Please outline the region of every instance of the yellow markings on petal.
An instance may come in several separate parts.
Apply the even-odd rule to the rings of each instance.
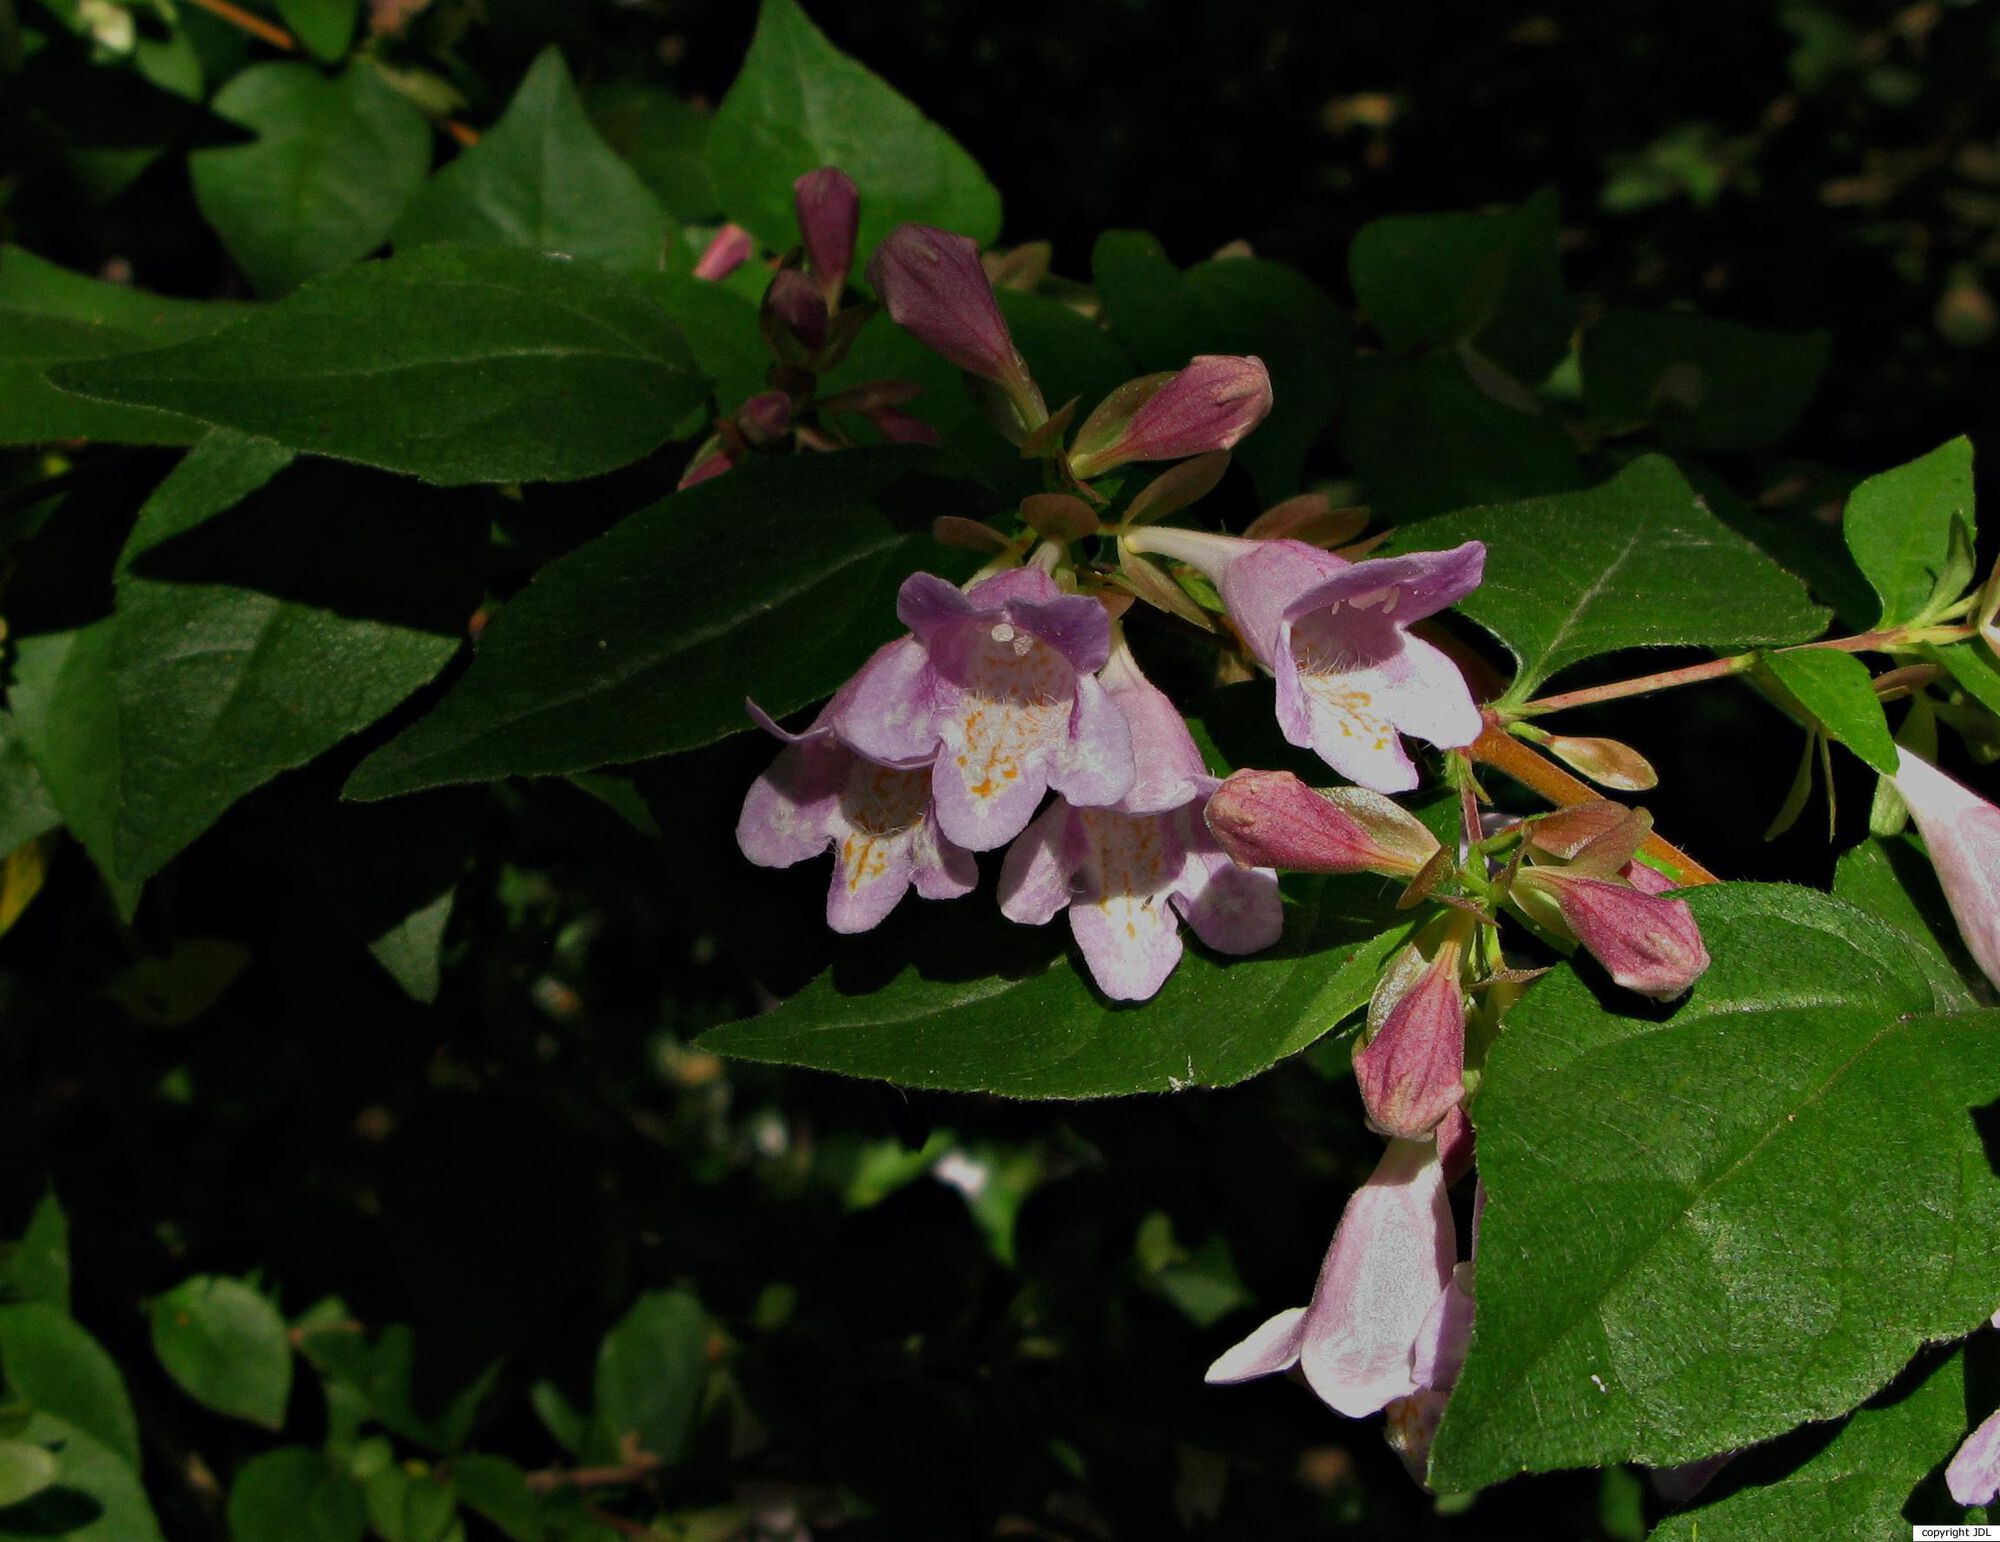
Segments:
[[[1343,738],[1368,740],[1373,751],[1384,751],[1396,738],[1395,726],[1374,708],[1372,692],[1352,688],[1347,682],[1348,677],[1335,674],[1301,674],[1301,685],[1321,711],[1333,720]]]
[[[1126,938],[1137,941],[1142,926],[1153,931],[1162,921],[1161,911],[1178,875],[1183,853],[1168,833],[1168,821],[1159,815],[1136,816],[1103,809],[1080,809],[1091,852],[1085,863],[1085,880],[1099,895],[1093,904],[1124,930]]]
[[[834,823],[840,869],[850,894],[888,874],[895,854],[915,834],[927,815],[928,773],[883,767],[857,759],[848,776]]]
[[[993,626],[978,656],[957,718],[946,726],[944,737],[970,796],[984,804],[1024,778],[1027,760],[1066,732],[1074,684],[1073,670],[1058,651],[1004,622]]]

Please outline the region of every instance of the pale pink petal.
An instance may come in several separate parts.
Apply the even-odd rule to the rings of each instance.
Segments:
[[[1134,814],[1160,812],[1183,806],[1205,791],[1206,766],[1176,705],[1144,676],[1129,650],[1121,642],[1115,646],[1098,679],[1128,725],[1135,770],[1133,784],[1118,805],[1121,811]]]
[[[1472,1287],[1473,1269],[1469,1263],[1458,1263],[1453,1269],[1450,1281],[1438,1297],[1419,1332],[1412,1351],[1412,1376],[1421,1386],[1437,1390],[1449,1390],[1456,1382],[1469,1347],[1475,1304]]]
[[[1418,1389],[1411,1372],[1411,1348],[1455,1263],[1456,1241],[1436,1146],[1427,1142],[1391,1141],[1376,1171],[1348,1203],[1319,1278],[1308,1313],[1300,1363],[1313,1390],[1335,1410],[1351,1417],[1365,1416]]]
[[[845,780],[845,752],[830,744],[793,742],[780,753],[770,769],[751,784],[735,831],[739,847],[751,862],[765,867],[787,867],[821,854],[832,839],[830,828]]]
[[[1198,815],[1192,807],[1179,812],[1184,821],[1182,841],[1192,848],[1176,891],[1176,906],[1202,942],[1220,952],[1235,955],[1253,954],[1275,944],[1282,934],[1284,917],[1276,873],[1268,868],[1240,868],[1211,842],[1200,842],[1192,827]]]
[[[1632,887],[1645,894],[1654,895],[1666,893],[1678,887],[1675,881],[1645,863],[1636,860],[1627,863],[1621,870],[1621,875]]]
[[[899,588],[897,603],[897,618],[926,644],[932,644],[944,630],[973,618],[980,607],[973,597],[940,577],[926,572],[910,574]]]
[[[1303,1337],[1306,1308],[1294,1307],[1278,1313],[1216,1359],[1205,1373],[1204,1381],[1217,1385],[1235,1384],[1258,1377],[1288,1371],[1298,1360]]]
[[[945,838],[939,830],[934,809],[929,809],[925,819],[912,836],[911,851],[914,887],[922,898],[936,900],[955,898],[971,892],[978,885],[978,868],[972,854]]]
[[[1996,1412],[1983,1421],[1961,1445],[1946,1470],[1946,1484],[1953,1498],[1963,1506],[1990,1505],[2000,1493],[2000,1412]]]
[[[950,698],[932,672],[922,643],[906,637],[883,647],[843,689],[826,721],[840,737],[870,759],[905,766],[925,764],[935,755],[939,741],[934,715]]]
[[[1991,982],[2000,987],[2000,810],[1922,759],[1899,747],[1899,769],[1894,779],[1920,831],[1948,903],[1968,950]]]
[[[1377,703],[1371,677],[1300,674],[1306,704],[1308,735],[1302,747],[1311,747],[1328,766],[1357,785],[1386,794],[1414,790],[1420,783],[1416,767],[1403,747],[1393,721]],[[1300,743],[1287,730],[1287,739]]]
[[[994,610],[1011,603],[1042,603],[1062,597],[1062,591],[1047,572],[1038,567],[1026,566],[1004,570],[971,586],[965,597],[971,607]]]
[[[1008,843],[1027,826],[1048,787],[1048,751],[1040,743],[1026,742],[1023,731],[1010,725],[1019,714],[1012,708],[967,698],[970,708],[964,716],[943,720],[943,750],[934,764],[933,795],[942,836],[972,852],[992,850]]]
[[[1186,859],[1170,815],[1126,815],[1103,809],[1082,809],[1076,814],[1084,837],[1084,854],[1070,911],[1071,928],[1100,989],[1115,999],[1147,1000],[1159,989],[1180,959],[1179,918],[1169,901]]]
[[[1359,602],[1370,608],[1378,607],[1400,627],[1425,618],[1471,594],[1482,582],[1485,553],[1483,544],[1474,540],[1451,550],[1372,559],[1350,564],[1315,587],[1297,596],[1286,608],[1285,619],[1297,620],[1320,611],[1337,610],[1341,605]]]
[[[928,820],[926,772],[878,766],[847,752],[848,767],[837,810],[829,825],[835,858],[828,903],[828,925],[838,933],[867,931],[886,917],[910,886],[913,869],[912,847],[917,832]]]
[[[1419,638],[1404,636],[1400,652],[1382,663],[1377,676],[1389,714],[1398,729],[1440,748],[1460,748],[1471,744],[1481,734],[1482,719],[1462,672],[1441,651]]]
[[[694,278],[710,281],[719,281],[748,259],[752,252],[752,238],[747,230],[733,223],[722,226],[704,250],[693,269]]]
[[[999,908],[1008,919],[1025,924],[1044,925],[1072,901],[1072,876],[1082,859],[1081,833],[1069,804],[1058,798],[1015,839],[1003,860],[998,885]]]
[[[1048,773],[1049,784],[1080,808],[1116,805],[1129,792],[1136,775],[1132,732],[1123,714],[1094,676],[1082,675],[1075,679],[1075,695],[1065,735],[1054,744],[1054,759]]]
[[[1319,548],[1293,539],[1255,543],[1229,561],[1217,582],[1229,613],[1253,651],[1269,668],[1281,659],[1280,625],[1297,600],[1355,564]]]

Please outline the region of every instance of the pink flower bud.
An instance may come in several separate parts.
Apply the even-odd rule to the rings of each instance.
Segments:
[[[1109,424],[1087,425],[1071,458],[1076,476],[1088,478],[1128,462],[1178,459],[1232,448],[1269,413],[1273,401],[1270,380],[1264,364],[1257,357],[1198,356],[1185,368],[1150,392],[1117,432]]]
[[[1463,1098],[1466,1013],[1461,977],[1462,944],[1450,937],[1427,964],[1414,948],[1406,949],[1377,988],[1378,1005],[1371,1002],[1369,1042],[1353,1056],[1355,1071],[1371,1126],[1394,1139],[1428,1140]]]
[[[902,224],[877,247],[869,266],[869,279],[893,320],[920,341],[966,373],[1000,385],[1027,427],[1034,427],[1046,418],[1046,409],[1015,346],[979,259],[978,246],[968,238],[922,225]]]
[[[1208,801],[1206,823],[1224,849],[1239,865],[1323,873],[1375,872],[1414,877],[1436,853],[1440,844],[1426,827],[1386,797],[1361,788],[1312,789],[1290,773],[1246,769],[1231,775]]]
[[[780,356],[799,362],[817,355],[827,342],[829,312],[819,290],[807,276],[794,269],[783,269],[775,275],[763,299],[763,325],[768,340]]]
[[[864,414],[886,441],[894,443],[936,446],[942,442],[940,434],[934,427],[911,414],[892,406],[881,406],[869,410]]]
[[[1922,759],[1899,747],[1899,769],[1893,780],[1918,827],[1963,940],[1988,979],[2000,986],[2000,810]]]
[[[677,484],[677,490],[683,490],[726,473],[733,468],[734,462],[729,453],[718,445],[717,441],[711,440],[696,456]]]
[[[730,222],[723,226],[712,239],[692,270],[696,278],[718,282],[744,263],[752,253],[752,239],[748,231]]]
[[[1685,992],[1706,969],[1710,960],[1691,912],[1684,900],[1651,895],[1621,880],[1581,875],[1552,867],[1528,867],[1519,873],[1515,886],[1527,899],[1553,902],[1561,928],[1597,958],[1620,986],[1664,1001]],[[1538,918],[1548,919],[1538,908]]]
[[[791,429],[792,405],[790,397],[782,391],[768,391],[748,398],[737,413],[736,422],[746,441],[754,446],[762,447],[775,443]]]
[[[855,184],[841,169],[825,167],[800,177],[794,184],[795,209],[808,264],[830,310],[837,307],[852,264],[858,226],[859,200]]]

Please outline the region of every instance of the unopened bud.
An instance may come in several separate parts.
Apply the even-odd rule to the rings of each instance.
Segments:
[[[762,321],[767,342],[785,363],[800,363],[814,358],[826,346],[829,316],[824,299],[812,281],[804,273],[788,268],[778,271],[767,288],[762,307]]]
[[[728,452],[720,446],[719,440],[711,438],[695,455],[677,485],[677,490],[683,490],[726,473],[732,469],[734,463]]]
[[[1631,747],[1613,739],[1597,737],[1576,737],[1551,734],[1537,742],[1550,754],[1598,785],[1620,791],[1644,791],[1657,786],[1657,774],[1648,761]]]
[[[1516,892],[1530,901],[1538,918],[1548,921],[1546,906],[1553,905],[1560,929],[1593,954],[1620,986],[1665,1001],[1684,993],[1709,965],[1709,956],[1686,901],[1649,894],[1621,879],[1577,875],[1558,868],[1532,867],[1521,870],[1515,882]]]
[[[806,257],[829,311],[837,307],[853,261],[859,214],[859,194],[851,178],[835,167],[825,167],[800,177],[794,184],[795,209]]]
[[[785,392],[769,391],[748,398],[736,414],[736,423],[745,440],[752,446],[764,447],[777,442],[790,431],[793,405]]]
[[[871,259],[868,278],[894,321],[920,341],[969,375],[998,384],[1012,405],[1024,432],[1046,418],[1046,408],[1016,348],[980,261],[977,244],[967,238],[926,226],[905,223],[885,238]]]
[[[743,227],[730,223],[723,226],[712,239],[696,263],[693,272],[695,278],[719,282],[747,260],[752,253],[752,237]]]
[[[1247,769],[1228,777],[1207,804],[1206,821],[1215,838],[1238,865],[1324,873],[1374,872],[1410,877],[1422,871],[1440,845],[1425,826],[1385,796],[1361,788],[1312,789],[1290,773]]]
[[[911,414],[890,405],[869,409],[864,415],[886,441],[893,443],[935,446],[942,442],[941,435],[934,427]]]
[[[1270,412],[1272,399],[1269,375],[1261,360],[1254,357],[1200,356],[1150,393],[1116,435],[1101,443],[1102,434],[1081,433],[1071,466],[1078,477],[1091,477],[1128,462],[1177,459],[1233,447]]]
[[[1354,1055],[1354,1067],[1370,1124],[1381,1133],[1398,1139],[1428,1140],[1463,1097],[1466,1013],[1461,977],[1462,947],[1451,937],[1427,963],[1414,947],[1405,949],[1379,985],[1369,1011],[1371,1031],[1367,1043]]]

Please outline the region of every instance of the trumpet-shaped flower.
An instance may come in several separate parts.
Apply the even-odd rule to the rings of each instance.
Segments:
[[[1464,747],[1479,735],[1482,720],[1462,675],[1441,651],[1408,633],[1408,627],[1465,597],[1483,579],[1484,544],[1471,541],[1451,550],[1352,562],[1296,540],[1255,541],[1196,532],[1148,528],[1126,536],[1128,546],[1178,558],[1200,568],[1217,582],[1226,606],[1252,651],[1277,679],[1277,718],[1288,742],[1312,750],[1350,781],[1384,793],[1412,790],[1419,779],[1400,738],[1408,733],[1443,748]]]
[[[1128,794],[1135,777],[1131,729],[1095,675],[1110,655],[1108,615],[1094,599],[1066,594],[1038,567],[1001,572],[963,592],[931,574],[913,574],[899,590],[898,614],[913,635],[882,649],[856,677],[830,720],[842,739],[867,757],[886,765],[929,770],[938,822],[944,837],[972,851],[994,849],[1018,836],[1051,786],[1077,807],[1108,807]]]
[[[2000,810],[1922,759],[1899,747],[1899,768],[1894,781],[1922,835],[1946,898],[1966,946],[1988,978],[2000,987]]]
[[[1279,1313],[1221,1356],[1206,1372],[1210,1383],[1234,1383],[1299,1366],[1312,1390],[1333,1409],[1351,1417],[1362,1417],[1423,1388],[1414,1363],[1418,1340],[1451,1279],[1456,1256],[1456,1240],[1438,1148],[1433,1142],[1391,1141],[1374,1173],[1347,1203],[1308,1306]]]
[[[1214,784],[1177,709],[1142,673],[1121,641],[1098,678],[1129,725],[1137,776],[1125,797],[1109,808],[1078,807],[1060,797],[1009,848],[998,887],[1003,914],[1026,924],[1044,924],[1066,907],[1072,931],[1097,986],[1114,999],[1144,1000],[1156,993],[1181,958],[1180,922],[1184,919],[1204,942],[1222,952],[1243,954],[1271,945],[1283,927],[1275,873],[1239,867],[1230,861],[1199,820],[1200,803]]]
[[[938,832],[927,773],[869,761],[840,740],[832,727],[851,683],[802,735],[787,734],[751,703],[752,718],[787,745],[770,769],[750,787],[737,827],[738,846],[751,861],[769,867],[791,866],[832,848],[835,859],[827,906],[828,927],[843,934],[867,931],[885,918],[912,885],[925,898],[951,898],[970,892],[978,878],[972,856]]]

